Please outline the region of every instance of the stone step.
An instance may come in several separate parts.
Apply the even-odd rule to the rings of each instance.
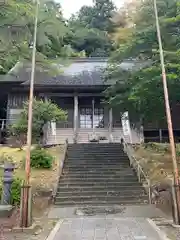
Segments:
[[[99,148],[100,150],[103,149],[111,149],[109,150],[115,149],[123,151],[124,150],[122,146],[118,143],[116,145],[108,144],[110,143],[104,144],[94,144],[90,143],[92,144],[82,144],[72,145],[68,145],[68,148],[71,149],[95,149]]]
[[[90,170],[115,170],[115,171],[119,169],[127,169],[129,167],[127,163],[127,165],[125,165],[112,166],[111,164],[111,166],[105,165],[99,165],[93,166],[95,165],[88,165],[90,166],[84,165],[85,166],[81,165],[82,166],[78,165],[74,165],[66,166],[65,164],[64,170],[67,171],[67,170],[69,171],[73,170],[71,171],[79,171],[83,170],[84,171],[85,169]]]
[[[125,177],[132,176],[137,176],[135,172],[129,173],[125,173],[127,172],[119,174],[119,172],[117,171],[113,171],[115,172],[108,170],[110,171],[103,172],[105,171],[95,171],[89,170],[88,172],[86,171],[76,171],[78,172],[71,171],[67,171],[63,170],[63,175],[62,173],[61,178],[65,176],[74,177],[82,177],[80,176],[89,177],[99,177],[104,176],[105,178],[107,177],[116,176],[120,176],[120,175]]]
[[[124,159],[128,159],[128,157],[127,156],[116,153],[117,154],[107,154],[103,153],[101,154],[97,152],[98,153],[91,153],[87,154],[86,152],[86,154],[82,153],[78,154],[74,153],[68,153],[68,158],[74,158],[76,159],[81,157],[82,158],[91,158],[98,157],[103,158],[101,157],[109,158],[113,158],[111,159],[115,158],[115,159],[119,158]]]
[[[124,151],[123,147],[118,143],[116,145],[108,144],[110,143],[104,144],[94,144],[90,143],[92,144],[80,144],[68,145],[68,149],[78,150],[91,149],[95,149],[99,148],[101,151],[102,149],[119,150]]]
[[[83,151],[87,149],[95,150],[99,149],[101,151],[105,149],[105,150],[107,149],[111,151],[115,150],[123,152],[125,150],[119,145],[114,146],[110,145],[105,145],[99,144],[101,145],[97,144],[92,145],[90,144],[85,144],[87,145],[79,146],[81,145],[68,146],[68,149],[71,150],[81,150]]]
[[[103,146],[108,147],[118,147],[123,148],[123,146],[119,143],[101,143],[103,142],[99,143],[93,142],[95,143],[90,142],[92,143],[86,143],[82,144],[84,143],[77,144],[79,143],[73,144],[69,144],[69,147],[83,147],[83,148],[87,147],[100,146],[102,148]]]
[[[94,163],[101,162],[105,162],[103,163],[110,162],[121,163],[125,163],[129,162],[129,159],[127,158],[121,158],[117,156],[118,157],[105,156],[99,157],[101,156],[97,156],[93,155],[95,156],[86,157],[82,156],[78,157],[70,157],[68,156],[66,160],[66,162],[79,161],[79,162],[83,161],[88,162],[96,162]]]
[[[87,153],[85,154],[90,153],[94,154],[92,153],[97,153],[99,152],[101,154],[109,154],[107,153],[111,154],[115,154],[116,153],[121,155],[125,155],[125,152],[121,150],[117,149],[110,149],[106,148],[102,149],[96,148],[98,149],[92,149],[89,148],[85,149],[68,149],[69,154],[70,153],[74,152],[75,153]]]
[[[79,195],[75,196],[76,195],[70,196],[59,196],[58,194],[56,198],[62,201],[66,201],[71,200],[75,201],[84,200],[116,200],[120,199],[119,200],[123,199],[124,201],[124,199],[128,200],[132,199],[136,199],[141,198],[139,199],[144,199],[146,200],[148,196],[146,195],[148,194],[141,196],[137,195],[133,196],[125,195],[127,196],[123,195],[117,195],[119,196],[113,195],[107,195],[107,193],[106,193],[103,195],[98,196],[94,195],[83,195],[83,193],[80,197]]]
[[[69,144],[68,146],[69,148],[78,149],[93,148],[95,148],[99,147],[100,149],[104,148],[115,149],[119,149],[123,150],[123,146],[119,143],[88,143],[90,144],[84,143],[86,144],[81,143],[79,144]]]
[[[82,155],[78,157],[77,155],[77,157],[73,156],[69,156],[68,154],[68,161],[97,161],[98,158],[98,161],[105,161],[103,162],[109,161],[120,162],[118,161],[122,162],[121,161],[127,162],[130,160],[126,157],[122,157],[118,156],[115,157],[111,156],[102,156],[92,155],[87,157]]]
[[[92,153],[92,154],[96,153],[103,154],[119,154],[125,156],[125,153],[123,151],[115,149],[110,150],[107,148],[102,149],[98,151],[98,148],[96,149],[91,150],[93,149],[84,149],[80,150],[80,149],[78,150],[68,149],[69,154],[70,153],[74,153],[72,152],[77,153],[83,153],[88,155],[88,154]]]
[[[127,156],[117,152],[106,154],[108,153],[104,152],[101,153],[97,151],[98,152],[93,152],[93,153],[89,151],[89,153],[85,152],[78,153],[68,152],[68,156],[71,157],[75,157],[76,159],[79,155],[80,158],[81,156],[84,157],[89,157],[96,156],[103,157],[101,156],[110,157],[118,157],[127,159]]]
[[[123,203],[127,202],[131,202],[135,201],[140,202],[144,202],[148,203],[148,199],[147,196],[139,197],[141,196],[77,196],[61,197],[57,196],[56,198],[56,202],[62,203],[66,203],[70,202],[75,203],[82,202],[83,204],[89,202],[110,202],[108,203],[115,202],[119,203],[123,202]]]
[[[125,160],[117,159],[118,160],[111,159],[113,160],[109,159],[100,159],[94,158],[96,159],[68,159],[64,162],[67,164],[73,163],[80,164],[95,164],[99,163],[106,164],[122,164],[120,163],[124,164],[127,163],[125,164],[129,163],[129,160]]]
[[[100,168],[110,168],[114,169],[114,168],[118,169],[122,167],[123,165],[123,167],[127,167],[127,168],[129,167],[129,163],[128,162],[126,163],[111,163],[95,162],[93,163],[89,162],[85,163],[87,164],[80,163],[76,163],[76,161],[72,163],[70,162],[65,163],[65,166],[66,168],[71,167],[88,168],[92,168],[90,167],[97,168],[95,167]]]
[[[103,157],[105,158],[93,157],[95,158],[76,158],[78,159],[69,158],[65,160],[65,164],[70,163],[83,163],[81,162],[88,163],[96,164],[99,163],[106,164],[110,163],[114,164],[112,163],[119,164],[126,164],[130,162],[129,159],[122,159],[116,158],[118,159],[111,158],[107,158]]]
[[[82,173],[75,174],[73,171],[73,173],[69,173],[69,172],[63,174],[62,177],[62,178],[68,176],[66,177],[73,178],[89,178],[87,177],[94,178],[102,178],[102,175],[105,179],[107,177],[111,177],[128,176],[126,177],[132,176],[136,176],[134,172],[132,171],[128,172],[130,173],[126,172],[122,173],[117,172],[116,174],[116,172],[112,173],[110,172],[109,174],[108,172],[100,174],[98,173],[88,173],[86,172],[82,174]]]
[[[88,188],[88,191],[80,191],[82,190],[72,192],[70,191],[58,191],[57,194],[58,197],[63,197],[80,196],[94,196],[92,197],[99,196],[129,196],[133,197],[138,195],[138,196],[142,197],[142,196],[146,197],[148,196],[144,189],[134,190],[129,190],[119,191],[115,190],[113,191],[99,190],[94,190],[94,189],[90,191]]]
[[[137,181],[137,176],[134,175],[130,176],[127,177],[127,176],[122,177],[116,176],[109,177],[109,176],[106,177],[102,176],[98,178],[96,177],[84,177],[76,178],[78,177],[74,178],[68,176],[68,175],[66,176],[62,176],[60,179],[60,183],[65,183],[63,182],[69,183],[74,182],[78,183],[79,182],[105,182],[109,183],[107,182],[125,181],[123,182],[130,181]]]
[[[105,169],[99,168],[100,169],[95,168],[91,169],[93,168],[85,168],[77,169],[77,171],[74,171],[74,167],[73,169],[63,169],[63,173],[66,174],[85,175],[86,174],[97,174],[101,175],[106,174],[104,175],[109,174],[115,175],[113,174],[119,174],[119,175],[124,173],[131,172],[135,173],[134,170],[129,167],[130,168],[124,167],[124,168],[108,169],[109,168]]]
[[[74,153],[68,153],[68,158],[76,158],[74,159],[81,158],[90,158],[99,157],[101,158],[106,157],[104,158],[109,158],[114,159],[112,158],[118,159],[116,158],[124,159],[128,159],[128,157],[127,156],[116,153],[117,154],[109,154],[101,153],[103,154],[97,153],[91,153],[87,154],[86,152],[86,154],[82,153],[76,154],[77,153],[73,154]]]
[[[59,187],[78,187],[76,186],[83,187],[95,187],[93,186],[100,187],[102,186],[106,188],[111,188],[113,186],[119,186],[123,187],[130,186],[133,188],[137,186],[141,186],[141,184],[137,181],[138,182],[126,181],[119,181],[118,180],[111,182],[112,181],[104,182],[100,182],[102,183],[96,182],[89,182],[91,181],[83,182],[85,181],[79,182],[72,182],[68,183],[62,182],[60,180],[59,185]]]
[[[64,168],[61,176],[65,174],[65,175],[70,174],[79,174],[94,173],[101,175],[103,175],[104,173],[111,174],[109,173],[114,174],[118,174],[119,169],[115,168],[117,169],[100,168],[96,169],[98,168],[87,168],[83,167],[85,168]],[[127,167],[123,168],[121,168],[122,173],[124,168],[125,172],[127,169]],[[136,173],[135,174],[136,176]]]
[[[67,185],[61,186],[59,185],[57,192],[77,192],[84,191],[82,192],[95,191],[93,192],[104,191],[108,192],[115,191],[123,192],[136,191],[145,191],[145,190],[141,185],[137,185],[135,186],[129,185],[125,186],[113,185],[108,184],[108,186],[100,185],[88,186],[78,186],[80,185],[74,186]]]
[[[148,204],[148,200],[134,199],[136,200],[128,200],[130,201],[125,200],[117,201],[119,200],[111,201],[98,201],[100,200],[92,201],[83,201],[75,202],[70,200],[65,202],[61,202],[57,200],[55,201],[55,205],[57,205],[65,207],[73,206],[73,207],[92,206],[106,206],[119,205],[123,206],[138,205],[146,205]]]
[[[87,157],[96,156],[100,156],[100,157],[102,156],[111,157],[109,156],[114,157],[118,157],[116,156],[123,158],[121,157],[127,158],[127,156],[123,154],[117,152],[109,153],[109,154],[105,152],[99,153],[101,152],[96,151],[98,152],[88,152],[90,153],[84,152],[79,153],[75,152],[77,153],[69,152],[68,154],[69,158],[70,156],[72,157],[76,157],[80,156],[78,157],[83,156]]]
[[[118,169],[113,170],[105,169],[106,170],[100,169],[85,169],[85,167],[82,171],[80,170],[74,171],[74,169],[63,169],[62,175],[61,176],[69,174],[82,175],[80,174],[84,175],[88,173],[92,173],[96,175],[103,175],[105,172],[105,176],[109,175],[107,174],[112,175],[121,175],[118,173]],[[126,167],[125,169],[127,169]],[[136,176],[136,173],[135,174]]]

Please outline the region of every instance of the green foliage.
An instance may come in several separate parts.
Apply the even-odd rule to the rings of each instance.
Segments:
[[[170,152],[170,145],[168,144],[163,144],[159,143],[149,142],[150,143],[145,143],[144,146],[145,149],[147,149],[151,150],[155,152],[164,153]]]
[[[53,161],[53,155],[52,157],[49,153],[48,154],[46,150],[42,149],[35,149],[31,151],[31,167],[39,169],[40,168],[48,169],[52,167]]]
[[[69,21],[65,21],[62,14],[61,6],[54,0],[40,0],[38,15],[37,42],[36,66],[51,66],[50,62],[63,58],[81,56],[108,56],[114,47],[113,42],[111,38],[111,34],[114,30],[116,24],[111,20],[115,10],[112,0],[95,0],[93,6],[83,6],[77,15],[71,18]],[[30,60],[32,55],[32,49],[29,47],[32,45],[34,30],[34,26],[36,11],[36,3],[32,0],[7,0],[1,3],[0,22],[0,74],[6,74],[19,61]]]
[[[114,28],[113,23],[111,20],[112,17],[115,10],[115,6],[111,0],[94,0],[94,4],[92,7],[88,6],[83,6],[80,10],[78,16],[79,21],[86,26],[87,26],[90,28],[94,28],[98,29],[102,31],[111,32],[113,29]]]
[[[177,149],[176,152],[176,154],[179,158],[180,156],[180,149]]]
[[[0,73],[6,73],[19,61],[30,60],[32,55],[30,46],[32,45],[32,42],[34,30],[34,22],[36,11],[36,6],[32,0],[7,0],[1,4],[0,21]],[[49,64],[48,58],[56,58],[61,56],[61,51],[65,45],[63,40],[68,31],[68,29],[63,18],[61,11],[60,5],[56,3],[52,0],[49,1],[41,0],[40,3],[38,15],[37,43],[37,54],[36,58],[37,60],[36,65],[40,63],[44,65],[48,66]]]
[[[11,199],[10,201],[13,206],[15,205],[19,206],[17,205],[20,205],[21,190],[22,182],[23,180],[19,178],[14,178],[13,181],[11,189]],[[2,183],[1,181],[0,188],[0,198],[2,197],[2,193],[3,189]]]
[[[14,205],[20,205],[21,191],[22,181],[23,180],[19,178],[15,178],[12,184],[11,193],[11,204]]]
[[[61,109],[55,104],[50,101],[36,100],[35,98],[33,102],[33,107],[32,132],[32,136],[35,142],[38,142],[41,138],[43,134],[43,129],[44,125],[51,121],[62,121],[66,120],[67,116],[67,113]],[[16,123],[11,126],[10,130],[11,134],[16,136],[19,137],[24,134],[26,135],[27,131],[28,123],[28,102],[26,102],[25,101],[23,110],[21,113],[19,118]]]
[[[72,48],[78,51],[85,51],[87,56],[93,57],[97,56],[98,57],[108,56],[113,48],[113,43],[109,34],[114,31],[115,26],[111,19],[115,10],[115,6],[113,4],[111,0],[95,0],[93,6],[83,6],[80,10],[76,16],[74,16],[70,19],[68,24],[70,31],[65,38],[68,44],[71,44]]]
[[[112,51],[112,44],[107,33],[94,28],[85,28],[84,26],[80,26],[76,29],[72,30],[72,32],[69,36],[68,42],[69,41],[70,41],[73,48],[77,50],[77,52],[80,52],[85,51],[87,56],[93,57],[96,56],[108,56],[110,52],[111,49]]]
[[[115,61],[114,67],[107,71],[107,78],[116,83],[106,91],[107,100],[110,104],[115,105],[123,110],[121,111],[128,110],[134,119],[140,118],[145,121],[153,122],[156,121],[160,125],[164,124],[165,120],[164,99],[159,52],[159,48],[157,38],[154,12],[152,0],[147,0],[139,2],[138,9],[134,12],[133,19],[133,25],[131,25],[131,34],[124,37],[119,43],[119,49],[115,51],[112,57],[113,62]],[[180,86],[179,80],[180,66],[178,59],[180,55],[180,37],[179,33],[180,29],[179,25],[180,21],[179,5],[177,0],[158,0],[157,3],[159,15],[165,59],[169,92],[171,106],[175,103],[180,100],[180,95],[178,90]],[[123,70],[118,67],[119,63],[127,60],[128,59],[134,59],[135,65],[133,69]],[[121,30],[128,28],[126,24]],[[118,65],[116,63],[117,60]]]

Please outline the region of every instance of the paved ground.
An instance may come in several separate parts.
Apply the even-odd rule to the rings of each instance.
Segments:
[[[160,240],[158,233],[156,232],[146,219],[142,218],[107,218],[109,219],[103,218],[92,218],[84,217],[86,218],[70,219],[66,219],[63,221],[59,230],[55,236],[54,240],[64,239],[69,240]]]
[[[94,216],[92,215],[99,217],[104,216],[112,218],[112,215],[108,210],[114,209],[115,213],[114,216],[122,218],[123,217],[127,218],[128,217],[133,217],[152,218],[159,218],[159,217],[163,218],[167,218],[167,216],[161,211],[153,205],[142,205],[126,206],[115,205],[111,206],[101,207],[95,208],[91,208],[87,206],[87,209],[94,209],[94,210],[91,215]],[[78,218],[82,216],[80,213],[79,216],[75,213],[80,211],[83,208],[71,207],[53,207],[49,212],[48,217],[52,219]],[[106,210],[108,211],[103,211]]]
[[[58,218],[62,220],[62,222],[53,240],[57,240],[61,239],[66,240],[159,240],[161,239],[156,231],[149,222],[147,218],[160,217],[164,217],[164,214],[153,206],[129,206],[127,207],[121,206],[114,207],[115,213],[108,213],[107,209],[109,210],[113,208],[85,208],[87,209],[91,209],[91,216],[83,216],[81,209],[73,208],[55,208],[50,211],[49,217]],[[75,214],[78,213],[78,216]]]

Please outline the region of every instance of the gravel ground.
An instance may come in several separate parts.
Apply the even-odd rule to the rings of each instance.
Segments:
[[[10,222],[10,218],[7,224],[7,219],[6,221],[6,225],[3,225],[1,222],[0,240],[26,240],[24,239],[33,240],[45,240],[49,234],[52,229],[55,225],[57,221],[57,220],[48,218],[48,210],[44,215],[39,218],[35,218],[34,221],[37,227],[36,226],[35,230],[30,233],[27,233],[23,232],[17,233],[9,231],[8,233],[7,228],[14,226],[14,224],[12,224],[12,218]],[[15,219],[16,218],[13,218],[13,222]],[[4,228],[4,229],[1,228],[5,227]],[[5,224],[5,221],[4,222]]]
[[[160,226],[160,229],[166,233],[170,240],[176,240],[180,239],[180,228],[175,228],[171,226]]]
[[[35,232],[30,234],[26,233],[5,233],[1,233],[0,240],[26,240],[24,239],[33,240],[45,240],[54,226],[55,222],[55,221],[51,219],[46,219],[45,218],[41,219],[37,220],[37,222],[38,226],[40,221],[40,224],[41,228],[38,228]]]
[[[178,227],[173,226],[173,221],[169,219],[159,218],[154,218],[156,219],[152,219],[160,229],[161,230],[165,233],[170,240],[179,240],[180,238],[180,225],[179,227],[177,226]]]

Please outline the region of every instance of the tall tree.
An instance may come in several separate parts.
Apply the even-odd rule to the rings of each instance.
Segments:
[[[114,54],[113,58],[119,62],[129,59],[135,59],[147,64],[140,66],[140,69],[136,67],[130,71],[124,71],[118,68],[116,64],[116,69],[109,71],[108,77],[112,78],[117,83],[106,91],[108,99],[111,104],[119,105],[123,110],[127,109],[134,114],[141,116],[149,121],[153,121],[157,120],[160,124],[164,119],[164,101],[159,54],[158,46],[154,16],[153,1],[146,0],[141,2],[138,12],[135,15],[133,32],[130,38],[129,37],[121,44],[119,48]],[[180,65],[178,61],[180,46],[180,38],[179,34],[180,28],[180,12],[179,10],[180,6],[178,0],[157,0],[162,37],[167,73],[168,84],[170,96],[171,105],[180,100],[180,95],[178,90],[180,86],[179,77],[180,69]]]
[[[31,53],[30,46],[32,42],[33,37],[33,33],[35,13],[35,5],[32,0],[8,0],[1,4],[0,19],[0,62],[0,72],[5,73],[12,68],[17,61],[21,61],[23,59],[31,59]],[[55,3],[53,0],[41,0],[40,4],[38,21],[37,42],[37,61],[43,63],[47,62],[47,58],[51,57],[61,56],[61,49],[64,55],[64,45],[63,39],[67,33],[68,30],[62,16],[61,11],[60,5]]]
[[[80,10],[77,15],[73,16],[69,21],[69,27],[71,30],[66,39],[72,46],[72,47],[78,51],[84,50],[88,56],[108,56],[113,48],[113,42],[111,39],[110,33],[114,31],[115,25],[112,20],[113,15],[115,10],[115,7],[111,0],[94,0],[94,6],[83,6]]]
[[[79,19],[81,20],[87,25],[91,28],[96,28],[102,31],[104,31],[111,32],[113,29],[113,23],[111,20],[116,9],[115,6],[111,0],[94,0],[94,5],[91,7],[85,7],[87,6],[82,7],[79,13]]]

